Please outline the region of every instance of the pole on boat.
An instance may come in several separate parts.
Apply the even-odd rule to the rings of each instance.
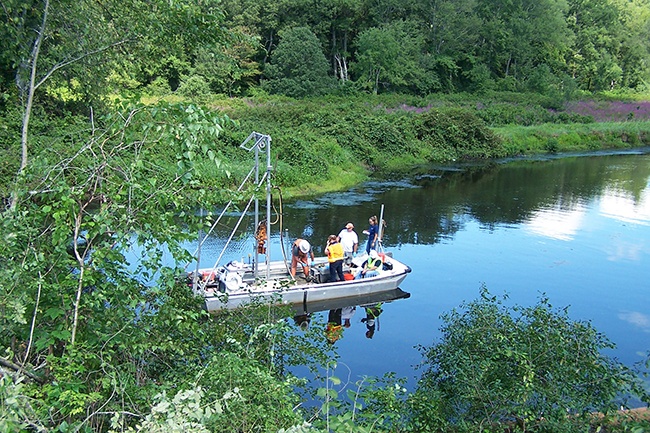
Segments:
[[[256,138],[255,147],[255,185],[259,185],[259,156],[260,140]],[[257,194],[254,193],[255,195],[254,221],[254,228],[257,229],[259,222],[259,200]],[[254,273],[255,282],[257,281],[258,273],[259,252],[257,248],[255,248]],[[268,237],[268,231],[267,234]]]
[[[383,219],[384,209],[384,205],[382,202],[380,210],[380,215],[378,223],[379,224],[378,235],[378,243],[382,248],[383,250],[382,236],[383,238]]]
[[[272,168],[271,163],[271,154],[270,150],[271,144],[271,136],[256,132],[252,132],[249,137],[239,146],[249,151],[255,149],[255,185],[260,188],[260,149],[266,148],[266,196],[267,194],[266,225],[268,246],[266,250],[266,279],[268,280],[270,276],[270,238],[271,234],[270,230],[271,198],[271,180],[270,176]],[[259,227],[259,200],[257,194],[255,196],[255,227]],[[254,276],[257,281],[258,271],[259,254],[257,248],[255,249],[254,272]],[[250,147],[247,147],[247,143],[253,139],[254,144]]]
[[[267,135],[266,142],[266,159],[267,163],[266,172],[266,197],[267,201],[266,206],[266,230],[267,236],[266,265],[266,280],[268,281],[270,277],[271,233],[271,178],[272,165],[271,164],[271,137]]]
[[[203,242],[203,236],[201,226],[199,226],[198,241],[197,257],[196,268],[193,276],[192,283],[193,292],[196,293],[198,286],[199,274],[201,255],[201,246]],[[201,206],[200,213],[200,220],[202,225],[203,217],[203,209]]]

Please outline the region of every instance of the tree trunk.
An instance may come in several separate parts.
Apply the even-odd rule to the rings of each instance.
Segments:
[[[345,57],[340,54],[336,54],[334,57],[337,65],[337,75],[339,79],[343,82],[348,81],[349,77],[348,75],[347,60]]]
[[[43,16],[40,27],[37,32],[37,36],[34,43],[29,61],[30,71],[30,77],[27,92],[27,96],[23,113],[21,135],[21,162],[18,174],[22,173],[26,167],[28,162],[28,138],[29,124],[33,103],[34,96],[36,88],[36,77],[38,58],[46,29],[49,6],[49,0],[45,0],[43,7]],[[17,195],[14,194],[11,201],[11,208],[14,209],[17,203]]]
[[[374,87],[373,94],[376,95],[378,94],[378,85],[380,73],[380,71],[378,68],[374,73],[375,77],[374,78]]]
[[[27,94],[27,99],[23,115],[21,138],[21,145],[22,153],[20,171],[21,173],[27,165],[28,159],[28,148],[27,144],[28,138],[28,129],[36,86],[36,77],[38,58],[46,27],[49,8],[49,0],[45,0],[43,12],[43,17],[40,28],[38,31],[38,35],[34,43],[30,60],[30,76]]]
[[[344,81],[348,81],[349,79],[348,66],[347,57],[343,54],[341,57],[341,63],[342,73],[344,77]],[[347,52],[348,33],[346,30],[343,35],[343,40],[342,53],[348,53]]]

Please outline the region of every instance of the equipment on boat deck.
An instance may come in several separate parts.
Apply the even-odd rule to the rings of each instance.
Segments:
[[[217,270],[217,275],[219,283],[218,286],[220,292],[234,292],[247,286],[243,281],[244,274],[251,269],[249,265],[236,261],[231,261],[225,266],[220,266]]]

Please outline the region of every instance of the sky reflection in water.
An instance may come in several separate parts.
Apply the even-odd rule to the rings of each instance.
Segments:
[[[362,233],[370,215],[379,215],[383,203],[388,224],[383,245],[413,270],[400,287],[412,297],[385,304],[372,337],[367,339],[364,308],[358,306],[341,338],[335,343],[340,356],[336,376],[354,382],[366,375],[379,376],[391,371],[409,379],[408,388],[413,389],[419,371],[414,367],[422,361],[416,346],[429,346],[440,339],[440,315],[476,298],[483,283],[494,296],[508,294],[508,303],[529,306],[545,295],[556,309],[567,307],[572,320],[588,320],[618,346],[608,354],[629,365],[645,360],[650,343],[650,155],[637,152],[633,154],[551,158],[541,161],[519,161],[482,167],[429,168],[413,174],[412,178],[398,181],[374,181],[345,191],[283,204],[282,232],[286,246],[297,237],[305,237],[312,243],[317,255],[322,254],[327,236],[338,232],[349,220],[355,224],[362,249],[367,239]],[[248,235],[253,222],[247,221],[238,235],[232,255],[224,257],[223,263],[233,259],[249,261],[254,241]],[[202,250],[202,266],[211,266],[229,232],[220,228]],[[283,256],[275,226],[270,258],[277,261]],[[312,324],[323,323],[328,316],[325,310]]]

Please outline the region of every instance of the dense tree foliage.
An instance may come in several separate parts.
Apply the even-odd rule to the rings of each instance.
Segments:
[[[328,68],[327,61],[314,34],[307,27],[290,28],[282,33],[282,39],[274,53],[272,60],[266,69],[268,79],[263,85],[271,92],[294,97],[302,97],[327,93],[333,87],[327,78]]]
[[[138,1],[128,2],[97,2],[35,1],[10,0],[1,4],[5,25],[0,36],[11,42],[3,47],[0,66],[4,79],[0,84],[0,91],[20,107],[21,128],[20,141],[21,155],[20,172],[28,165],[30,148],[29,137],[31,115],[37,101],[52,110],[64,110],[71,109],[75,112],[87,112],[107,95],[106,84],[109,77],[124,78],[131,70],[131,58],[139,58],[138,66],[149,64],[147,60],[159,58],[161,50],[173,58],[181,47],[197,44],[200,37],[207,42],[224,39],[219,26],[221,14],[213,5],[188,2],[169,3],[164,1],[147,4]],[[13,196],[11,205],[15,206],[17,197]],[[181,31],[187,28],[194,29],[189,32]],[[123,83],[116,90],[121,90]],[[13,79],[12,86],[9,77]]]
[[[239,96],[259,86],[262,78],[292,66],[286,50],[300,52],[307,41],[290,38],[294,28],[310,29],[320,43],[309,50],[322,52],[329,66],[314,94],[321,92],[331,78],[342,84],[356,83],[370,91],[404,91],[420,95],[441,91],[448,92],[491,89],[514,90],[535,89],[541,74],[551,90],[559,91],[572,85],[587,91],[646,87],[650,77],[650,5],[647,0],[547,0],[534,3],[473,0],[430,0],[358,2],[331,0],[317,3],[293,0],[273,1],[174,2],[142,3],[138,1],[109,3],[75,2],[68,8],[64,2],[5,0],[2,9],[8,25],[1,30],[5,43],[0,54],[0,89],[4,95],[12,95],[14,82],[22,92],[27,92],[31,67],[37,64],[36,82],[61,67],[67,71],[52,75],[46,94],[61,96],[70,105],[105,89],[99,83],[107,78],[118,88],[142,88],[163,79],[172,91],[198,74],[213,92]],[[381,41],[385,50],[399,51],[377,58],[371,45]]]
[[[246,21],[249,34],[260,37],[263,49],[256,58],[263,66],[274,57],[274,52],[282,38],[282,32],[293,27],[308,27],[318,37],[330,66],[330,75],[338,79],[341,85],[351,80],[372,91],[406,91],[422,95],[437,91],[479,90],[496,87],[505,90],[521,90],[530,88],[532,78],[544,74],[548,82],[552,76],[561,78],[551,86],[555,91],[568,87],[568,81],[575,81],[580,88],[588,91],[627,88],[645,88],[649,78],[648,61],[650,57],[648,15],[650,4],[645,0],[623,2],[615,0],[589,1],[552,0],[533,3],[472,0],[452,1],[445,0],[396,2],[389,0],[370,2],[327,1],[318,3],[287,0],[263,7],[257,2],[225,2],[224,7],[228,17],[238,23]],[[385,44],[386,56],[372,60],[371,43],[379,44]],[[380,86],[364,86],[375,81],[380,70]],[[398,53],[389,53],[399,47],[389,41],[396,37],[400,44]],[[411,85],[404,87],[400,82],[408,77]],[[415,85],[410,76],[417,70]],[[417,78],[423,73],[428,79]],[[356,68],[349,67],[356,63],[361,64]]]

